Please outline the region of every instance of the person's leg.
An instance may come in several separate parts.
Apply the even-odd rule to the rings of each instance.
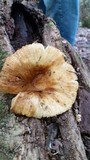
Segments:
[[[63,37],[67,40],[73,45],[75,41],[75,37],[78,26],[79,16],[79,0],[41,0],[40,3],[43,2],[44,2],[42,6],[41,5],[42,11],[44,7],[44,13],[48,16],[53,18],[56,22],[57,26],[59,29],[62,37]]]
[[[46,14],[46,8],[43,0],[40,0],[39,3],[38,8],[42,9],[44,14]]]

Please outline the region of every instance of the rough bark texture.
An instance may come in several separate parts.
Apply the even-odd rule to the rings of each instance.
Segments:
[[[27,118],[22,116],[18,116],[11,113],[10,110],[10,106],[11,98],[14,96],[10,95],[5,95],[1,94],[0,97],[0,159],[3,160],[52,160],[87,160],[84,147],[81,136],[79,126],[78,128],[77,122],[74,115],[75,114],[75,110],[79,108],[81,104],[83,106],[82,102],[83,98],[81,93],[83,89],[84,90],[83,95],[85,95],[84,99],[85,98],[87,97],[87,87],[89,90],[89,78],[88,76],[86,80],[84,74],[85,73],[86,75],[86,67],[80,68],[80,64],[77,69],[77,65],[81,63],[81,61],[79,57],[77,62],[77,55],[76,53],[74,57],[74,54],[68,43],[65,42],[60,36],[59,32],[56,27],[54,23],[51,19],[45,18],[45,16],[37,10],[33,10],[32,12],[34,16],[34,21],[36,17],[36,22],[38,29],[38,34],[40,30],[40,34],[37,35],[40,36],[40,41],[42,38],[42,43],[46,46],[49,44],[56,47],[65,52],[68,61],[74,65],[76,70],[78,70],[78,74],[82,75],[81,79],[79,75],[79,81],[82,86],[79,91],[77,99],[74,105],[73,110],[70,110],[62,115],[60,115],[56,117],[49,118],[45,118],[40,120],[33,118]],[[0,37],[0,42],[2,42],[1,48],[5,50],[5,51],[9,51],[6,56],[13,50],[11,44],[14,40],[12,35],[10,39],[10,37],[12,30],[9,34],[10,29],[7,29],[7,33],[6,32],[5,27],[3,22],[3,18],[2,14],[5,13],[0,11],[0,20],[1,18],[0,25],[0,35],[3,34]],[[0,5],[1,9],[5,7],[3,3],[1,3]],[[13,46],[15,50],[18,46],[13,45]],[[81,132],[83,129],[82,123],[81,122]],[[1,57],[0,61],[3,62],[3,58]],[[29,15],[32,11],[30,10],[28,11]],[[15,28],[14,24],[12,26],[14,27],[14,31],[15,33]],[[9,17],[10,23],[12,18]],[[23,46],[25,42],[25,40],[22,44]],[[9,37],[9,39],[7,35],[8,32]],[[9,49],[8,47],[7,43],[8,45],[9,43]],[[86,83],[81,83],[84,81]],[[88,94],[90,94],[89,91]],[[21,28],[20,31],[21,33]],[[72,56],[73,53],[73,58]],[[86,88],[84,87],[87,86]]]
[[[65,150],[66,159],[82,159],[81,151],[83,153],[84,153],[83,146],[81,142],[80,133],[77,126],[72,110],[71,110],[65,114],[61,115],[59,118],[60,127],[61,135],[63,138],[63,144],[65,148],[64,152]],[[54,25],[54,24],[50,26],[51,25],[47,24],[44,27],[44,45],[52,44],[52,45],[65,52],[66,56],[67,56],[67,60],[72,63],[76,70],[78,70],[79,67],[79,73],[82,77],[82,80],[79,75],[79,80],[81,84],[84,80],[86,82],[85,76],[84,73],[87,73],[86,67],[83,63],[81,59],[78,54],[73,52],[73,51],[70,46],[66,41],[62,40],[62,39],[59,34],[58,31]],[[79,106],[78,99],[80,98],[78,93],[78,97],[75,104],[74,105],[75,108],[78,108]],[[88,81],[87,79],[87,83],[83,83],[87,86],[88,86]],[[77,58],[81,60],[79,60],[77,62]],[[74,55],[76,54],[76,58]],[[82,65],[81,69],[80,66],[81,65]],[[50,21],[49,23],[51,23]],[[83,66],[83,70],[82,68]],[[84,156],[83,158],[85,158]],[[75,58],[72,58],[73,57]],[[81,64],[80,63],[81,61]],[[77,147],[78,145],[78,148]],[[78,150],[78,153],[77,151]]]

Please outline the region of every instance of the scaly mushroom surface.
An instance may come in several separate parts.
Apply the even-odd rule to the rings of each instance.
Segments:
[[[65,61],[64,57],[64,53],[63,53],[59,50],[51,46],[47,46],[46,49],[42,44],[38,43],[32,43],[34,44],[27,45],[16,51],[14,54],[7,57],[1,72],[0,75],[0,92],[8,93],[12,94],[16,94],[16,97],[12,99],[11,107],[11,111],[17,114],[24,115],[28,117],[37,117],[35,118],[50,117],[55,116],[64,112],[65,112],[70,109],[75,101],[77,94],[78,87],[77,76],[74,69],[72,65]]]

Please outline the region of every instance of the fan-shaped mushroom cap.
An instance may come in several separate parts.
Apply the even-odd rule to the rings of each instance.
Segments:
[[[18,50],[12,55],[7,58],[0,74],[0,91],[2,91],[8,93],[17,94],[17,95],[12,101],[11,107],[11,111],[18,114],[25,115],[29,117],[35,117],[39,118],[44,117],[49,117],[57,115],[62,113],[70,109],[72,106],[76,98],[78,87],[77,76],[76,76],[74,68],[70,64],[65,61],[64,57],[64,53],[63,53],[59,50],[53,47],[49,46],[45,48],[42,44],[38,43],[32,43],[34,44],[27,45]]]

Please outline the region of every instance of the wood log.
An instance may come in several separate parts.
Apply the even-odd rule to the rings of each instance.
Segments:
[[[56,160],[87,160],[87,159],[79,128],[72,109],[65,113],[61,115],[55,117],[49,118],[43,118],[39,120],[34,118],[28,118],[23,116],[19,116],[15,115],[10,112],[10,107],[11,99],[14,95],[5,95],[1,94],[0,97],[0,154],[1,160],[22,160],[20,159],[29,160],[51,160],[49,159]],[[78,58],[78,63],[77,60],[77,56],[74,56],[74,60],[72,62],[72,54],[74,55],[74,53],[71,49],[71,54],[69,54],[68,50],[64,45],[63,41],[55,24],[52,19],[46,18],[40,11],[32,9],[34,17],[34,21],[36,18],[37,24],[41,21],[40,25],[37,25],[39,31],[43,30],[42,31],[41,36],[42,34],[42,42],[45,46],[50,45],[54,46],[59,49],[65,52],[67,58],[73,65],[81,63]],[[88,86],[89,88],[88,81],[89,81],[87,76],[87,84],[85,78],[84,73],[86,73],[86,68],[83,68],[83,69],[79,67],[79,72],[82,76],[82,80],[79,76],[79,81],[81,85],[81,82],[85,81],[82,85],[84,88],[84,84]],[[78,97],[74,105],[74,108],[77,107],[78,101]],[[7,52],[7,44],[6,46],[2,44],[2,48],[4,48]],[[3,41],[5,36],[4,33],[2,37],[0,40]],[[1,27],[5,28],[4,23],[3,26],[0,26],[1,31]],[[41,24],[43,24],[40,29],[39,28]],[[3,61],[3,59],[0,59],[0,61],[4,62]],[[9,42],[8,38],[6,42]],[[81,98],[79,94],[77,95]],[[6,53],[8,54],[10,51]]]

